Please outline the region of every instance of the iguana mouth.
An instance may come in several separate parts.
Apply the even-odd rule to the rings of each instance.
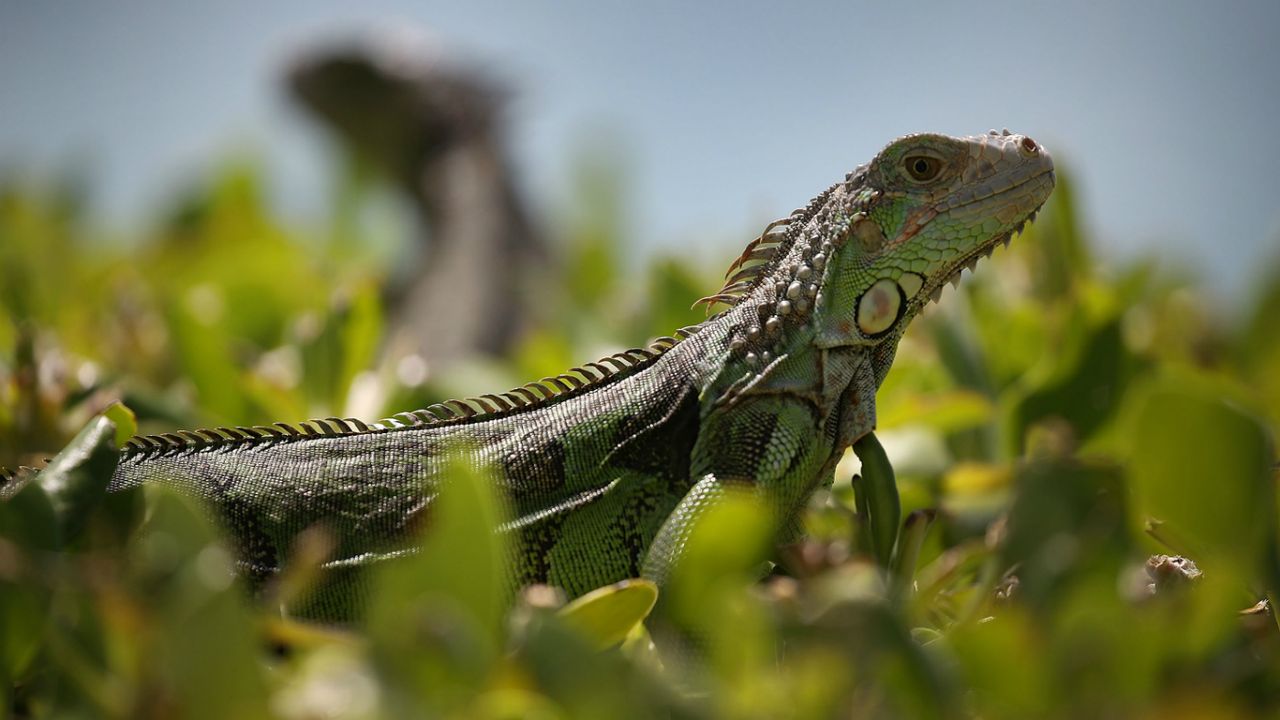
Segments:
[[[1034,184],[1044,184],[1047,176],[1047,186],[1042,200],[1028,214],[1009,229],[992,237],[969,253],[954,261],[950,270],[943,274],[919,295],[928,297],[922,304],[939,301],[944,287],[948,284],[958,287],[962,273],[966,269],[973,272],[981,260],[992,255],[997,246],[1008,247],[1014,236],[1020,234],[1026,225],[1034,221],[1048,196],[1055,182],[1054,169],[1050,163],[1040,171],[1029,176],[1020,182],[995,194],[946,209],[951,212],[961,207],[986,204],[997,200],[1008,193],[1020,190],[1027,191]]]
[[[1033,222],[1039,210],[1037,209],[1026,218],[1009,231],[996,236],[968,255],[956,261],[953,269],[939,279],[928,293],[928,299],[925,304],[940,301],[943,290],[948,283],[957,288],[964,270],[974,271],[981,260],[992,256],[997,246],[1008,247],[1012,241],[1013,237],[1021,233],[1025,225]]]

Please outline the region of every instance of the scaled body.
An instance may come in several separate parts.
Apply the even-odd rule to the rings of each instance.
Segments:
[[[679,559],[694,520],[733,484],[755,488],[774,510],[779,528],[789,525],[815,489],[830,482],[836,461],[851,444],[875,427],[874,399],[907,324],[944,285],[1024,225],[1048,197],[1054,183],[1049,153],[1026,136],[994,133],[968,138],[921,135],[903,137],[789,217],[770,225],[730,268],[724,289],[707,299],[728,309],[647,349],[633,350],[503,394],[447,403],[369,426],[354,420],[311,421],[293,427],[228,429],[134,439],[119,466],[112,490],[150,482],[172,483],[209,499],[232,533],[249,576],[264,579],[282,567],[296,533],[319,523],[339,540],[332,567],[358,567],[406,550],[413,527],[429,520],[432,499],[444,481],[445,450],[461,447],[473,463],[492,472],[508,504],[508,531],[517,536],[517,583],[550,582],[574,595],[623,578],[644,575],[662,582]],[[318,614],[340,614],[355,586],[341,586],[320,601]]]

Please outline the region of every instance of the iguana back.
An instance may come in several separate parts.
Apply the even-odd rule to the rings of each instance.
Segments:
[[[201,441],[184,434],[134,439],[119,464],[111,491],[147,483],[167,483],[211,501],[237,544],[242,567],[251,578],[265,579],[280,569],[298,532],[320,523],[338,541],[330,567],[361,565],[402,553],[410,542],[410,532],[428,517],[452,449],[500,482],[511,520],[506,529],[519,535],[518,583],[551,582],[577,594],[620,578],[638,576],[644,548],[688,488],[690,455],[698,430],[698,407],[689,361],[709,339],[710,333],[643,359],[637,350],[616,359],[610,374],[592,382],[577,390],[548,392],[545,398],[518,406],[509,398],[536,395],[534,389],[487,400],[496,410],[445,418],[423,411],[369,426],[349,420],[310,421],[299,425],[205,431]],[[458,411],[436,406],[441,415]]]

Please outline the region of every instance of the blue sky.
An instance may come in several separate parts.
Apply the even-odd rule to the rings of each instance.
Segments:
[[[549,216],[564,208],[573,159],[594,143],[607,145],[627,171],[628,236],[641,248],[690,248],[702,258],[725,256],[760,224],[799,205],[899,134],[925,130],[967,134],[1003,127],[1032,135],[1076,176],[1095,243],[1119,258],[1150,251],[1201,274],[1226,299],[1251,286],[1263,262],[1280,262],[1280,18],[1278,2],[990,3],[902,3],[454,2],[217,2],[195,8],[147,0],[94,3],[0,1],[0,167],[39,174],[87,161],[99,212],[123,227],[151,218],[178,185],[240,148],[264,153],[277,207],[300,220],[321,217],[333,166],[326,137],[282,97],[277,82],[282,64],[300,43],[350,31],[393,26],[427,28],[449,53],[487,66],[515,90],[510,122],[522,183]]]

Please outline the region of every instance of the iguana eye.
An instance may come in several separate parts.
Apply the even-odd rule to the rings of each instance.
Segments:
[[[940,172],[942,167],[941,161],[934,157],[923,155],[914,155],[904,158],[904,167],[912,179],[918,182],[927,182],[936,178]]]

